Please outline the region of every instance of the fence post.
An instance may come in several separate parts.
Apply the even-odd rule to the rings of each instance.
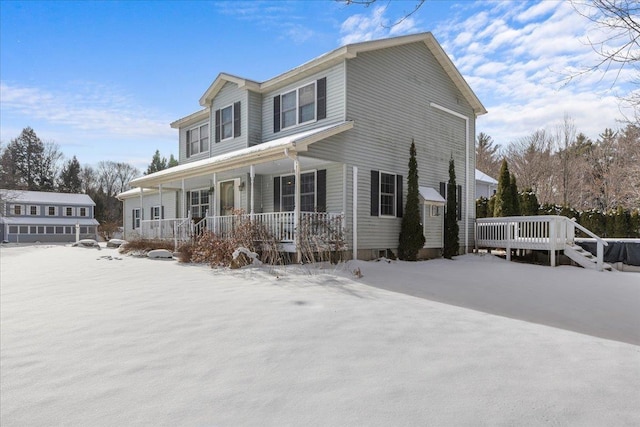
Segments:
[[[597,240],[597,270],[599,271],[603,271],[603,245],[602,240],[598,239]]]

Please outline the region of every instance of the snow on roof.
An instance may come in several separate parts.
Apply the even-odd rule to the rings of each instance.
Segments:
[[[475,180],[487,183],[494,184],[498,185],[498,181],[484,173],[477,169],[475,171]]]
[[[420,186],[419,189],[419,193],[422,198],[426,201],[431,202],[437,204],[445,204],[446,200],[434,189],[430,187],[424,187]]]
[[[91,197],[86,194],[65,193],[53,192],[28,191],[22,190],[12,190],[0,189],[0,199],[14,203],[30,203],[83,205],[95,206],[95,204]]]
[[[54,226],[58,225],[63,226],[75,225],[77,223],[82,226],[100,225],[98,221],[92,218],[80,218],[70,217],[66,218],[54,217],[39,217],[35,216],[19,217],[13,217],[9,216],[7,217],[1,217],[0,221],[7,224],[16,225],[33,225]]]

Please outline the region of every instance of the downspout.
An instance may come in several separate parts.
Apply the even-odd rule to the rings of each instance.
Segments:
[[[469,171],[470,149],[469,126],[469,118],[459,113],[432,102],[431,101],[430,106],[462,119],[465,121],[465,146],[466,150],[465,173],[465,249],[465,254],[468,253],[469,237],[469,199],[468,194],[470,187],[469,181],[470,175]]]

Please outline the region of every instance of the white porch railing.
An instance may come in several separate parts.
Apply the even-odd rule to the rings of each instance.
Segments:
[[[584,227],[566,217],[549,215],[550,216],[533,216],[486,218],[476,219],[476,246],[480,248],[505,248],[507,259],[510,261],[511,249],[548,250],[550,253],[550,262],[552,266],[556,265],[555,251],[563,251],[574,244],[576,228],[596,239],[597,244],[596,265],[597,270],[603,271],[604,246],[609,245],[605,241]]]
[[[255,224],[261,225],[279,242],[295,242],[295,221],[294,212],[274,212],[269,213],[233,215],[225,216],[209,216],[204,218],[196,224],[189,218],[150,220],[141,220],[141,236],[145,238],[170,239],[184,241],[201,234],[206,230],[211,231],[220,236],[229,236],[235,227],[250,220]],[[309,212],[300,212],[300,222],[308,225],[314,234],[329,236],[336,232],[335,227],[336,223],[340,223],[341,214],[333,213]]]

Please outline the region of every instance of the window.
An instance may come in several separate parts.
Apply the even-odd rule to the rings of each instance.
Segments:
[[[322,212],[326,211],[326,170],[317,170],[300,174],[300,212]],[[276,211],[293,211],[295,208],[295,175],[288,175],[274,178],[274,203]]]
[[[462,220],[462,186],[457,184],[456,189],[457,213],[457,219],[458,221]],[[448,182],[440,182],[440,186],[439,188],[441,196],[447,201],[448,189]]]
[[[274,117],[274,133],[286,128],[305,123],[326,118],[326,78],[323,78],[306,85],[274,97],[273,111]]]
[[[194,128],[187,131],[187,157],[207,151],[209,147],[209,124],[205,124]]]
[[[371,216],[402,217],[403,213],[403,192],[402,188],[403,184],[403,177],[401,175],[373,170],[371,172]]]
[[[22,215],[22,205],[13,205],[13,214],[16,215]]]
[[[46,234],[54,234],[54,230],[56,229],[52,226],[47,226],[46,229]]]
[[[29,226],[20,226],[19,229],[19,233],[22,234],[29,234]]]
[[[88,216],[87,215],[87,208],[85,207],[80,207],[79,210],[79,216],[84,217]]]
[[[12,234],[17,234],[18,232],[18,226],[9,226],[9,233]]]
[[[441,216],[441,206],[437,205],[431,205],[430,208],[430,216],[433,217],[437,217]]]
[[[159,206],[153,206],[151,209],[151,218],[152,220],[156,220],[161,219],[161,207]]]
[[[395,208],[396,204],[395,199],[396,175],[385,173],[380,173],[380,215],[385,216],[395,216]]]
[[[64,227],[62,226],[56,226],[55,229],[55,233],[58,234],[64,234]]]
[[[73,210],[75,209],[72,207],[65,207],[64,210],[64,216],[73,216],[74,214]]]
[[[141,215],[141,211],[140,208],[136,208],[132,210],[132,214],[133,228],[134,229],[140,228]]]
[[[38,206],[29,206],[29,215],[34,216],[38,215]]]
[[[46,212],[47,212],[47,216],[56,216],[57,214],[57,207],[53,206],[48,206]]]
[[[236,138],[241,136],[241,102],[235,102],[235,103],[224,108],[215,111],[215,142],[217,143],[227,139]]]
[[[208,189],[203,189],[201,190],[197,190],[191,191],[190,202],[190,210],[192,218],[201,218],[206,216],[209,209],[209,193]]]

